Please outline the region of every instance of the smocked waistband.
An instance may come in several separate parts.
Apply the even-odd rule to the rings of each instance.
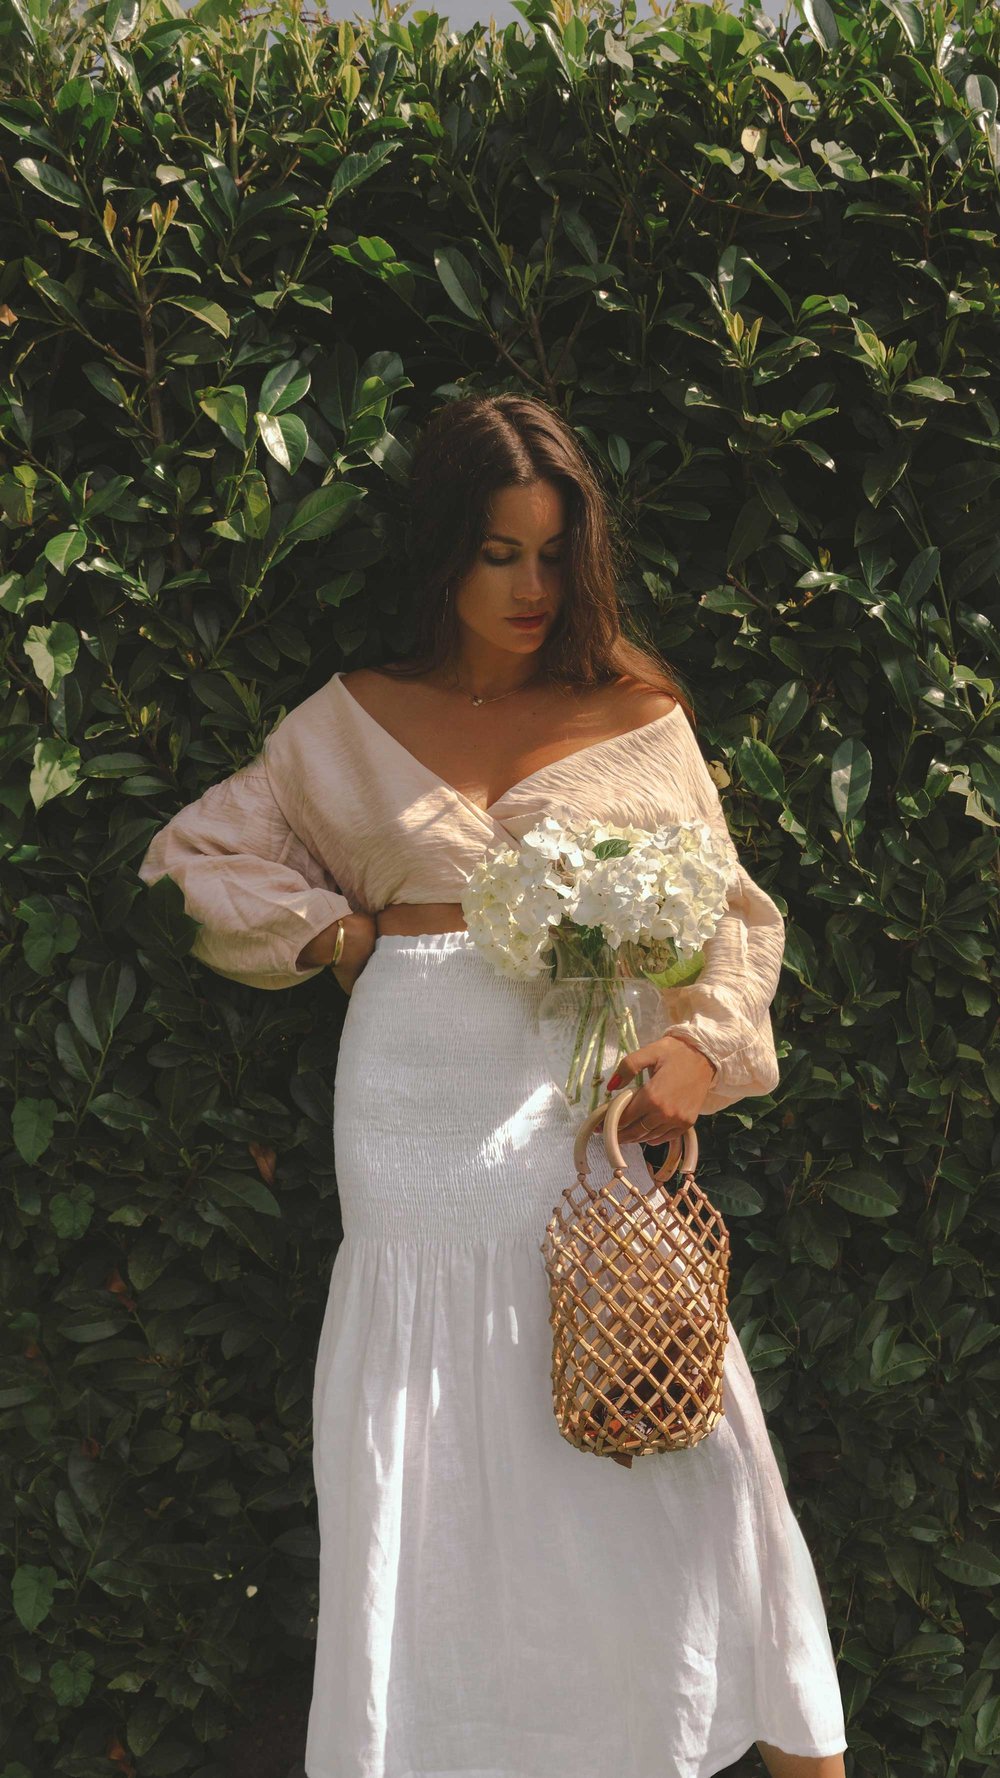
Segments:
[[[389,933],[376,935],[375,951],[417,951],[421,953],[448,952],[456,950],[477,950],[476,941],[465,928],[428,933],[406,934]]]

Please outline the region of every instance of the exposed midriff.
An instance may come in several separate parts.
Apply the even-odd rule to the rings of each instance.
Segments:
[[[375,914],[377,934],[413,934],[465,930],[466,922],[460,902],[438,902],[421,904],[401,903],[390,904]]]

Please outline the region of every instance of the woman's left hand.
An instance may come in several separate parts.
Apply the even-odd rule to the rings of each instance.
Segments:
[[[683,1040],[667,1035],[626,1054],[606,1086],[609,1094],[620,1089],[642,1070],[647,1072],[646,1084],[639,1088],[622,1113],[617,1132],[619,1142],[640,1142],[651,1145],[667,1142],[672,1137],[680,1137],[697,1119],[716,1073],[715,1064]]]

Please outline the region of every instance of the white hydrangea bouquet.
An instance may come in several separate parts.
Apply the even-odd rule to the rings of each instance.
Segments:
[[[701,819],[685,820],[649,830],[594,821],[572,828],[547,815],[515,845],[502,843],[489,849],[471,870],[461,903],[469,933],[499,971],[516,977],[550,976],[552,986],[538,1004],[539,1026],[554,1059],[553,1072],[570,1105],[579,1105],[589,1082],[589,1111],[595,1108],[621,1056],[658,1036],[663,1023],[661,991],[696,979],[703,963],[703,950],[726,910],[735,857],[730,839]]]

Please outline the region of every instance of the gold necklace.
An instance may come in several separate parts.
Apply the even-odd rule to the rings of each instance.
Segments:
[[[456,676],[455,684],[470,700],[475,707],[488,702],[499,701],[515,692],[522,690],[539,679],[542,675],[537,674],[521,685],[513,687],[508,693],[497,694],[493,697],[486,697],[469,693],[461,685]]]

